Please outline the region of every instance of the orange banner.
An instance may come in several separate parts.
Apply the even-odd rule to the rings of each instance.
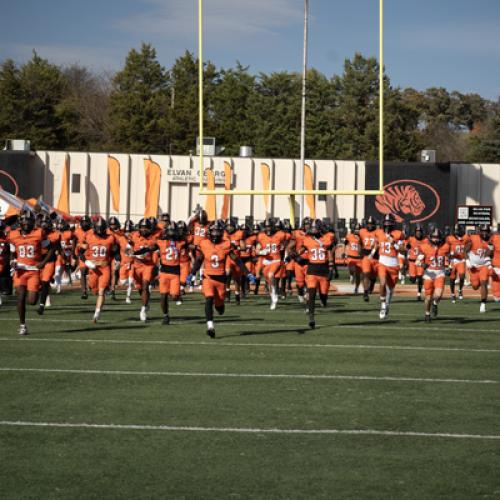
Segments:
[[[145,202],[145,217],[156,217],[158,210],[160,189],[161,173],[161,169],[158,164],[149,159],[144,159],[144,163],[146,183]]]
[[[66,156],[64,162],[61,187],[57,209],[63,212],[68,213],[70,212],[69,201],[69,163],[68,156]]]
[[[229,217],[230,199],[230,195],[224,195],[223,199],[223,203],[221,211],[221,219],[225,220]],[[231,190],[231,173],[232,171],[231,166],[228,162],[224,162],[225,182],[225,190]]]
[[[313,183],[313,176],[311,167],[305,163],[304,168],[304,190],[314,190]],[[314,219],[316,218],[315,203],[315,195],[306,195],[305,198],[307,204],[309,208],[309,213],[310,217]]]
[[[208,220],[212,221],[216,220],[216,195],[206,195],[205,210],[207,212]],[[210,169],[206,169],[207,185],[207,190],[215,190],[215,178],[214,171]]]
[[[112,205],[114,212],[119,212],[120,198],[120,164],[118,160],[112,156],[108,156],[108,170],[110,193],[111,191]]]
[[[269,190],[270,188],[270,166],[265,163],[261,163],[262,185],[262,189],[265,190]],[[263,195],[263,199],[265,208],[266,215],[266,217],[269,211],[269,201],[270,195]]]

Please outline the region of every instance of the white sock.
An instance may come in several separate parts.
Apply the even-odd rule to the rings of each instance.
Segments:
[[[214,329],[214,322],[212,321],[207,321],[207,329]]]
[[[146,312],[147,308],[147,306],[142,306],[141,308],[141,312]]]

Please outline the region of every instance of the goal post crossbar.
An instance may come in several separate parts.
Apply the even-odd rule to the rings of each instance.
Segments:
[[[245,195],[283,195],[292,197],[304,195],[322,195],[347,196],[352,195],[369,196],[384,195],[384,114],[384,0],[379,0],[379,142],[379,188],[375,190],[293,190],[241,190],[237,189],[223,190],[219,189],[213,190],[205,189],[204,182],[203,126],[204,117],[203,102],[204,93],[203,88],[203,0],[198,0],[198,61],[199,79],[198,83],[199,107],[199,195],[224,195],[228,196]]]

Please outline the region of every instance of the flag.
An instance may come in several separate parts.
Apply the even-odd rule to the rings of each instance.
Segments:
[[[270,166],[265,163],[261,163],[261,167],[262,181],[263,190],[266,191],[270,189]],[[266,215],[266,217],[269,212],[269,201],[270,195],[266,194],[267,195],[263,195],[263,199],[265,208]]]
[[[212,221],[216,220],[216,195],[206,195],[205,210],[207,212],[208,220]],[[213,170],[209,169],[206,169],[207,185],[207,190],[215,190],[215,178]]]
[[[309,165],[305,164],[304,167],[304,190],[314,190],[313,183],[313,179],[312,170]],[[316,219],[315,202],[315,195],[305,195],[305,199],[309,209],[309,214],[312,219]]]
[[[120,164],[118,160],[112,156],[108,155],[108,170],[109,184],[112,200],[112,204],[114,212],[119,212],[120,198]]]
[[[160,189],[161,173],[161,166],[149,159],[144,159],[145,176],[146,180],[145,203],[145,217],[156,217],[158,210]]]
[[[57,209],[61,211],[69,214],[70,210],[69,203],[69,165],[68,156],[66,156],[64,162],[61,187],[58,204],[57,205]]]
[[[229,217],[230,199],[230,195],[224,195],[223,199],[223,203],[221,211],[221,219],[225,220]],[[231,190],[231,175],[232,171],[231,166],[228,162],[224,161],[225,183],[225,190]]]

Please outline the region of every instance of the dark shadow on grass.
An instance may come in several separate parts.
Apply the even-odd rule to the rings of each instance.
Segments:
[[[312,331],[306,326],[303,328],[291,328],[287,329],[265,330],[261,330],[257,331],[253,330],[243,331],[234,334],[218,335],[215,337],[221,339],[225,338],[245,336],[270,335],[281,334],[288,334],[293,333],[300,334],[304,334],[309,331]]]
[[[133,330],[142,329],[150,325],[139,323],[136,325],[132,325],[128,326],[124,325],[106,325],[92,324],[84,328],[60,330],[61,333],[90,333],[102,331],[114,331],[119,333],[124,330]]]
[[[366,326],[375,325],[380,326],[390,324],[398,324],[401,322],[397,320],[374,320],[372,321],[364,321],[349,323],[340,323],[337,325],[342,326]]]

